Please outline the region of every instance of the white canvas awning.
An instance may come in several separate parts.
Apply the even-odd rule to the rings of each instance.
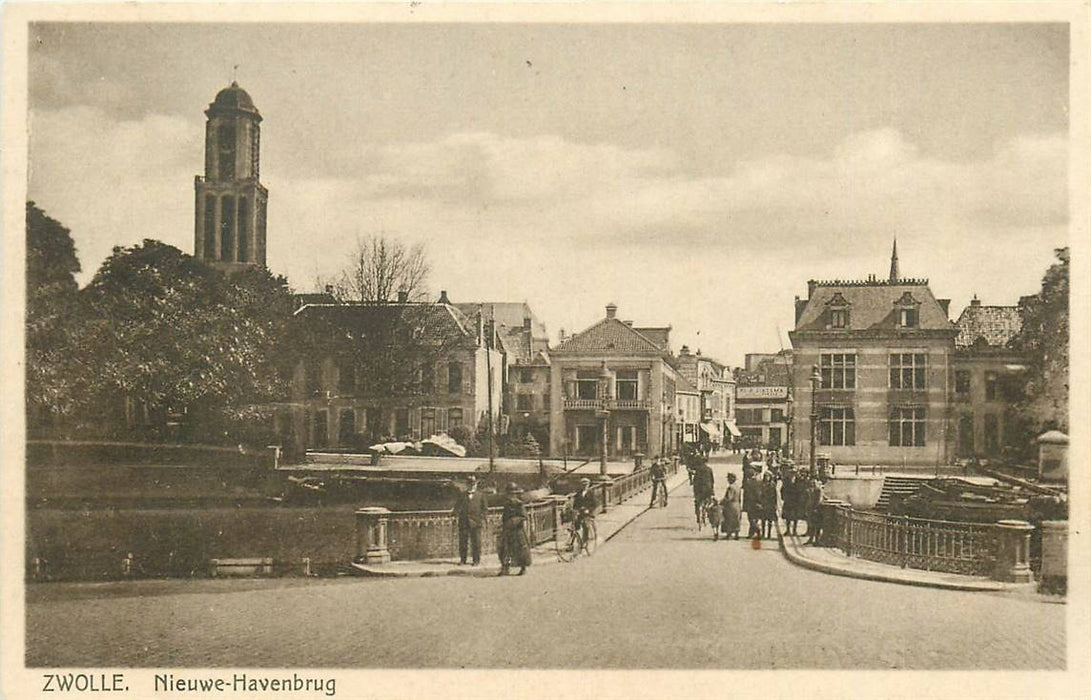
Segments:
[[[725,425],[730,435],[734,437],[741,437],[742,435],[741,431],[738,428],[734,421],[726,421]]]
[[[714,440],[719,440],[721,437],[721,432],[716,423],[706,422],[701,424],[700,428]]]

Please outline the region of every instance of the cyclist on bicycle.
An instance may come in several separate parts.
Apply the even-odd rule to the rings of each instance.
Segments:
[[[591,487],[590,478],[581,478],[581,489],[575,495],[573,501],[573,508],[575,520],[574,525],[580,531],[584,541],[589,539],[589,531],[588,520],[594,521],[597,505],[597,499]]]

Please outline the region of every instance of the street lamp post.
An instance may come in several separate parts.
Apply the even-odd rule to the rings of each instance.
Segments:
[[[812,475],[817,475],[816,468],[816,451],[817,431],[818,411],[816,403],[816,395],[821,382],[821,376],[818,365],[813,365],[810,378],[811,388],[810,434],[810,443],[809,466]]]
[[[794,400],[792,391],[789,385],[786,400],[786,414],[785,419],[786,427],[785,450],[785,457],[790,460],[793,459],[792,427],[794,419]]]

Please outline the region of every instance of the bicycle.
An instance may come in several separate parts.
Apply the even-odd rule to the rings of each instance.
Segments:
[[[668,495],[665,480],[661,481],[653,481],[653,488],[655,491],[655,498],[652,502],[650,507],[654,507],[658,504],[659,507],[666,507],[668,503]]]
[[[581,555],[591,556],[596,548],[597,544],[597,534],[594,517],[585,517],[581,523],[577,517],[567,524],[563,536],[554,538],[555,545],[558,557],[562,562],[571,562]],[[585,541],[583,531],[585,526],[588,534]]]

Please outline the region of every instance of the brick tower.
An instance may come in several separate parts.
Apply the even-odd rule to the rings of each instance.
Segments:
[[[205,174],[195,177],[195,226],[194,253],[196,257],[228,272],[252,266],[266,266],[266,233],[267,191],[259,181],[260,141],[260,123],[262,118],[246,91],[233,82],[230,86],[220,91],[206,111],[205,158]]]

